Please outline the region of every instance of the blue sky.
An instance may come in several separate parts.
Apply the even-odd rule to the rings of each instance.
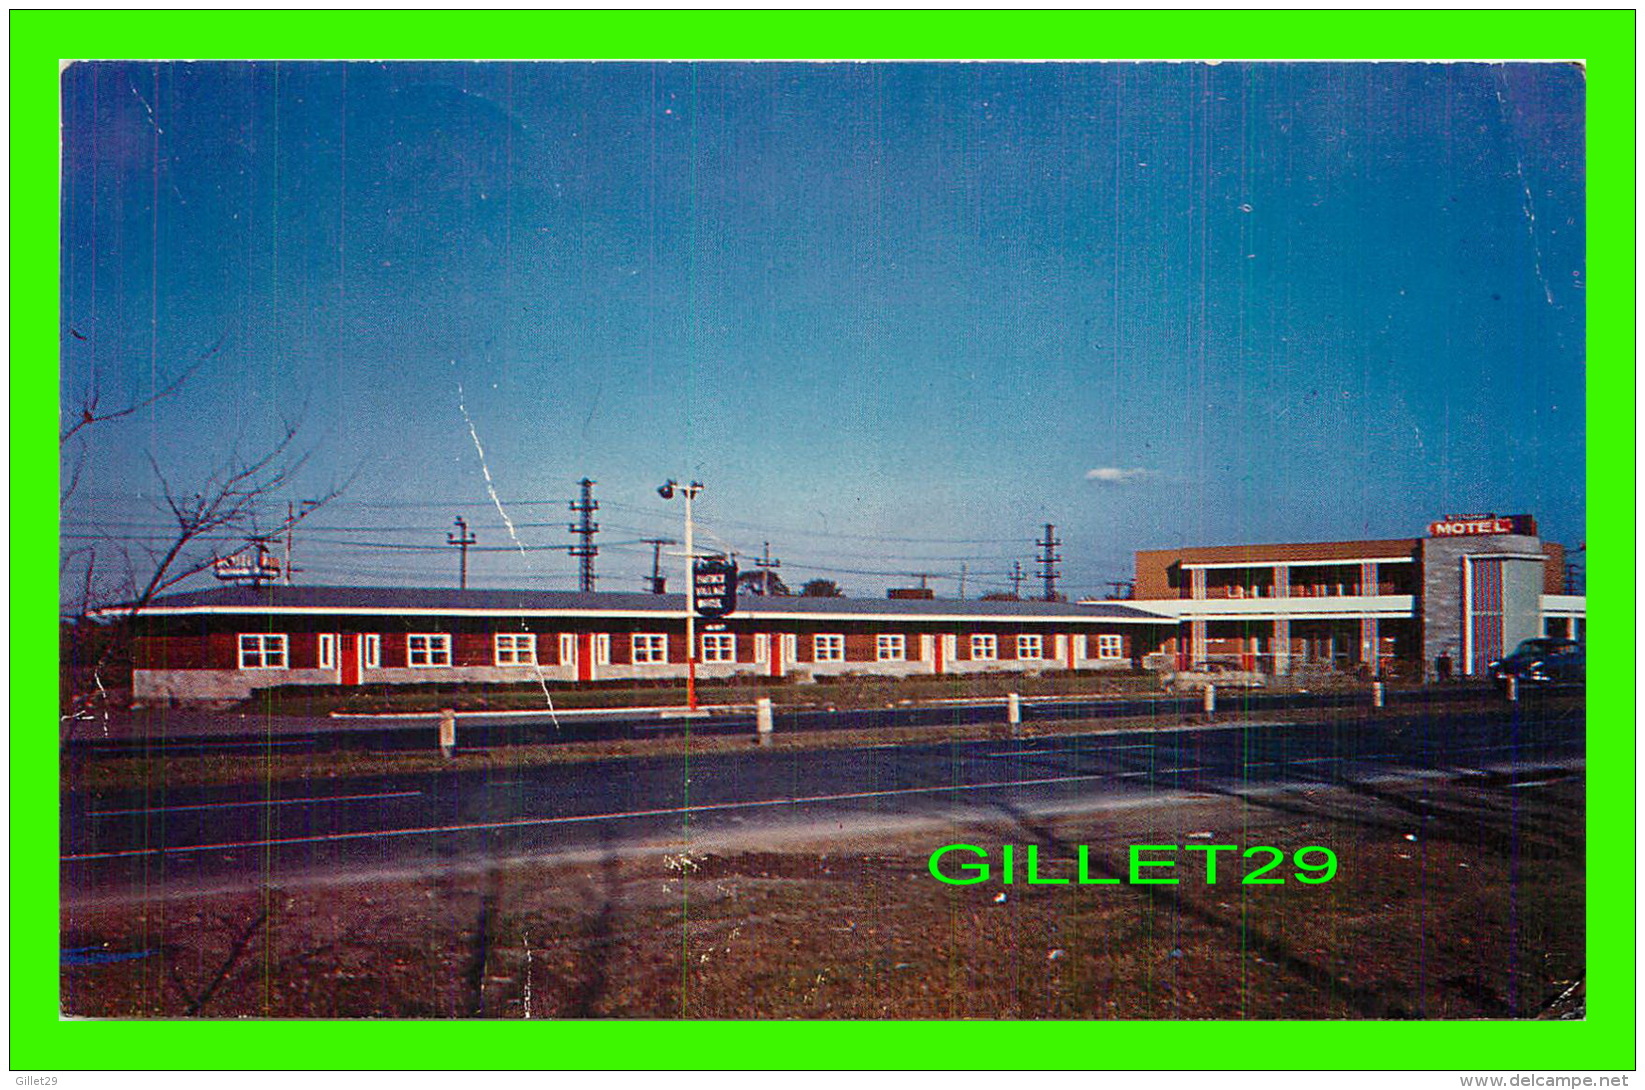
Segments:
[[[700,517],[708,543],[756,554],[768,539],[790,584],[822,576],[869,595],[928,571],[939,594],[1003,589],[1013,559],[1032,573],[1035,537],[1055,523],[1070,594],[1102,594],[1141,547],[1415,535],[1445,512],[1534,512],[1546,538],[1574,544],[1585,537],[1583,77],[1570,65],[558,64],[78,65],[63,75],[63,369],[66,406],[94,384],[107,406],[136,399],[198,360],[178,394],[90,433],[86,477],[64,511],[65,542],[156,535],[152,459],[182,488],[297,418],[309,456],[293,499],[349,478],[348,491],[297,534],[305,581],[449,585],[457,568],[444,534],[462,514],[485,547],[511,542],[489,485],[527,546],[563,546],[578,478],[598,480],[600,589],[639,590],[654,535],[680,536],[681,510],[652,491],[666,477],[701,479]],[[575,587],[576,566],[562,551],[471,555],[471,585]]]

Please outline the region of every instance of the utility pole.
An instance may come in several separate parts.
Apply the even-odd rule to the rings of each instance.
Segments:
[[[569,551],[571,556],[578,558],[580,567],[579,590],[588,594],[595,590],[594,558],[598,555],[598,548],[594,543],[594,536],[600,527],[592,521],[591,515],[600,505],[592,499],[592,486],[597,483],[585,477],[580,481],[581,501],[568,504],[570,511],[581,515],[578,523],[570,524],[568,530],[582,538],[581,544],[572,546]]]
[[[1110,600],[1126,600],[1134,598],[1135,580],[1111,580],[1104,583],[1111,589]]]
[[[1013,561],[1013,566],[1012,571],[1009,577],[1012,585],[1012,594],[1013,598],[1020,598],[1020,589],[1021,583],[1024,577],[1021,566],[1020,561]]]
[[[648,580],[650,593],[657,595],[666,594],[666,577],[662,575],[660,563],[660,551],[662,546],[679,543],[674,539],[643,539],[643,543],[653,545],[653,566],[652,573]]]
[[[958,590],[958,599],[963,601],[965,598],[965,588],[967,573],[967,565],[962,561],[959,577]]]
[[[1043,580],[1044,586],[1043,601],[1059,601],[1055,588],[1059,575],[1056,566],[1063,558],[1054,551],[1062,542],[1054,537],[1054,524],[1045,524],[1045,538],[1034,543],[1043,551],[1037,561],[1042,570],[1037,575]]]
[[[759,573],[758,594],[772,594],[773,572],[781,566],[781,560],[773,558],[770,553],[770,541],[764,541],[762,555],[751,562]]]
[[[457,534],[448,533],[448,545],[457,546],[460,550],[460,589],[466,589],[467,555],[468,547],[477,544],[477,538],[468,531],[468,527],[465,519],[460,516],[455,519]]]
[[[292,575],[293,531],[295,524],[319,506],[319,501],[302,500],[300,514],[293,502],[288,501],[288,515],[285,526],[283,578],[285,585],[292,585]]]

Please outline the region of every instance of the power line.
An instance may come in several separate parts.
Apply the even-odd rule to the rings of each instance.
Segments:
[[[703,521],[714,524],[789,536],[841,538],[868,541],[890,541],[908,543],[949,544],[1007,544],[1019,542],[1021,538],[960,539],[848,533],[834,531],[786,527],[771,523],[746,522],[732,519],[712,517]],[[651,509],[615,501],[607,501],[609,509],[647,514],[655,514]]]

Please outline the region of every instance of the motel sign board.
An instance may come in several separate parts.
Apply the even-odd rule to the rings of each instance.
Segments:
[[[734,562],[721,558],[697,559],[693,565],[694,592],[696,611],[702,618],[717,619],[728,615],[736,609],[737,566]]]
[[[1444,519],[1430,524],[1429,531],[1431,537],[1446,537],[1520,534],[1536,536],[1535,520],[1529,515],[1515,515],[1499,517],[1492,514],[1482,515],[1464,515],[1448,516]]]

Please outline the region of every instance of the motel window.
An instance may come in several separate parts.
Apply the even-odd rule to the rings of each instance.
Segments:
[[[410,667],[419,668],[451,666],[450,636],[445,634],[413,634],[407,636],[407,662]]]
[[[844,636],[835,634],[823,635],[819,634],[814,637],[814,659],[818,662],[845,662],[845,643]]]
[[[642,664],[659,664],[668,662],[667,643],[667,636],[662,634],[634,634],[632,638],[632,662],[637,665]]]
[[[770,636],[766,634],[756,634],[754,638],[754,662],[759,663],[767,663],[770,659]]]
[[[495,637],[495,651],[494,660],[496,666],[519,665],[533,665],[537,662],[536,649],[536,636],[532,634],[511,634],[497,633]]]
[[[1027,660],[1035,660],[1043,658],[1043,638],[1039,635],[1019,635],[1016,639],[1016,651],[1018,659]]]
[[[735,636],[731,634],[705,634],[701,637],[702,645],[701,659],[706,663],[735,662]]]
[[[1097,659],[1120,659],[1124,658],[1123,639],[1121,635],[1102,634],[1097,636]]]
[[[876,657],[878,661],[903,661],[906,657],[906,643],[905,636],[900,634],[881,634],[876,637]]]
[[[599,633],[594,636],[594,656],[596,665],[611,665],[611,636],[607,633]]]
[[[337,664],[337,636],[333,634],[320,634],[318,638],[317,660],[319,669],[335,669]]]
[[[242,634],[239,638],[239,669],[282,669],[288,667],[288,637],[284,634]]]
[[[974,660],[993,660],[997,658],[997,637],[992,634],[973,634],[970,639],[970,657]]]
[[[563,665],[570,665],[574,663],[576,658],[576,637],[572,634],[561,634],[559,638],[559,662]]]
[[[377,634],[366,634],[361,637],[362,667],[367,668],[378,668],[381,661],[381,636]]]

